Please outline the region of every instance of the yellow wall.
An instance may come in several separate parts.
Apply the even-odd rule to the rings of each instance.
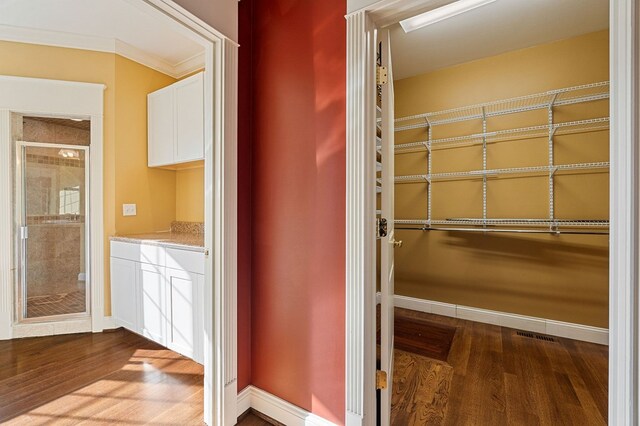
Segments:
[[[588,235],[544,235],[496,233],[430,232],[397,230],[398,238],[404,241],[404,246],[396,252],[396,293],[419,298],[596,326],[606,327],[608,315],[608,237]],[[440,110],[582,84],[608,80],[608,31],[604,31],[482,59],[395,82],[396,117]],[[490,179],[488,185],[488,218],[548,217],[548,177]],[[608,172],[591,174],[575,173],[556,176],[556,218],[608,219]],[[482,182],[468,180],[434,183],[432,197],[432,218],[482,217]],[[488,148],[488,168],[548,165],[546,138],[490,144]],[[608,161],[608,131],[556,137],[556,164],[598,161]],[[433,173],[482,169],[481,146],[433,151]],[[396,184],[396,219],[426,219],[426,184]],[[556,108],[555,121],[560,122],[608,116],[608,102],[601,101],[585,105]],[[488,131],[546,123],[546,110],[488,120]],[[426,152],[396,155],[396,175],[426,173]],[[434,128],[434,138],[481,132],[481,120]],[[396,143],[427,139],[423,129],[397,133]]]
[[[175,79],[120,56],[116,55],[115,61],[116,91],[115,114],[116,118],[115,141],[116,152],[115,171],[115,185],[117,189],[115,198],[116,214],[116,229],[119,234],[150,232],[169,229],[171,223],[176,217],[176,171],[147,167],[147,94],[176,81]],[[137,216],[126,216],[122,215],[122,203],[137,203]]]
[[[183,170],[176,171],[176,220],[190,222],[204,222],[204,168],[202,163],[200,166]]]
[[[176,177],[174,171],[147,168],[146,94],[174,82],[172,78],[114,54],[0,41],[0,74],[29,77],[99,83],[106,84],[104,111],[104,204],[105,252],[105,315],[110,315],[109,246],[108,237],[115,234],[165,230],[169,229],[170,222],[175,219],[176,197]],[[122,203],[137,203],[137,217],[122,217]]]

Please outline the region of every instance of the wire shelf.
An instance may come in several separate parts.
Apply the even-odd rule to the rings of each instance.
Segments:
[[[426,113],[403,117],[396,119],[395,123],[407,123],[395,127],[396,132],[419,128],[431,127],[440,125],[503,115],[549,108],[549,107],[596,101],[609,98],[609,81],[601,82],[553,90],[546,92],[490,102],[435,112]]]
[[[548,138],[550,130],[552,131],[555,136],[586,133],[600,131],[604,131],[609,129],[609,117],[598,118],[553,124],[550,129],[549,125],[543,125],[501,130],[454,137],[434,139],[431,140],[431,149],[445,149],[476,145],[484,143],[486,137],[486,143],[491,143],[520,140],[542,138]],[[395,149],[396,153],[405,152],[414,152],[418,150],[424,150],[428,149],[428,141],[420,141],[395,145]]]
[[[448,226],[491,226],[550,227],[555,228],[559,227],[580,228],[608,228],[610,223],[608,220],[564,219],[527,219],[523,218],[507,219],[458,218],[452,219],[432,220],[397,219],[393,222],[397,225],[409,225],[426,227],[447,225]]]
[[[412,183],[451,180],[488,177],[497,177],[501,175],[524,175],[544,173],[551,174],[561,171],[567,171],[609,168],[610,162],[593,162],[591,163],[580,163],[549,166],[542,166],[520,167],[478,170],[459,172],[431,173],[433,174],[395,176],[395,183]]]

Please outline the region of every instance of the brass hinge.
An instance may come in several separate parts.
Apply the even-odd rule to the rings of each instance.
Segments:
[[[386,389],[387,387],[387,375],[386,371],[378,370],[376,372],[376,389]]]
[[[379,238],[386,237],[387,235],[387,219],[383,218],[376,218],[377,227],[376,228],[376,237]]]
[[[382,85],[387,84],[388,80],[388,71],[386,67],[381,66],[377,66],[376,69],[376,84],[378,85]]]

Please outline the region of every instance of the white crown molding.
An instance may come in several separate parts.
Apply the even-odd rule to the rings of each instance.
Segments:
[[[184,60],[173,64],[157,56],[144,51],[118,39],[105,37],[90,36],[54,31],[4,25],[0,25],[0,40],[6,41],[75,49],[114,53],[174,78],[178,79],[186,75],[204,68],[204,51]]]
[[[150,54],[127,43],[117,39],[115,39],[113,53],[114,53],[162,73],[172,77],[177,78],[175,68],[170,63],[155,55]]]
[[[205,56],[204,51],[200,53],[196,54],[191,57],[177,63],[173,67],[174,73],[178,76],[175,78],[181,78],[187,75],[204,68],[205,60]]]
[[[0,40],[49,46],[89,50],[103,52],[115,53],[115,44],[113,39],[103,37],[91,36],[29,28],[4,25],[0,25]]]
[[[239,416],[251,408],[279,422],[288,426],[335,426],[335,424],[321,417],[316,415],[256,387],[250,385],[238,394],[237,402],[238,416]]]

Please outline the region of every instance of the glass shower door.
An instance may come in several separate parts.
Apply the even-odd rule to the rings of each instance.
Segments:
[[[21,224],[18,237],[21,255],[19,320],[39,319],[37,320],[58,319],[63,316],[88,314],[87,251],[87,230],[86,217],[88,190],[87,147],[20,142],[18,146],[21,164],[18,181],[21,210]]]

